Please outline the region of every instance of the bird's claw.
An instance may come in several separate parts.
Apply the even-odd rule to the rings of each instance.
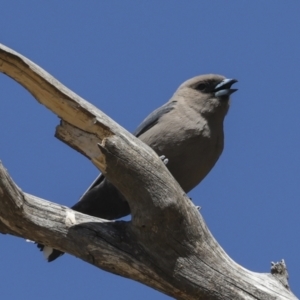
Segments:
[[[165,165],[167,165],[167,164],[169,160],[165,157],[167,156],[163,155],[161,156],[160,157],[160,158]]]

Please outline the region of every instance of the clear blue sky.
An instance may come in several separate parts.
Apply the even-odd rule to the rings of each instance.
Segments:
[[[190,195],[195,203],[202,207],[202,213],[210,229],[223,248],[236,262],[253,271],[269,272],[270,262],[285,259],[288,266],[291,289],[300,297],[299,221],[300,205],[300,146],[299,123],[300,99],[300,1],[61,1],[26,1],[5,0],[1,1],[0,42],[27,56],[81,96],[94,104],[131,132],[153,110],[168,100],[181,82],[198,74],[217,73],[238,79],[238,92],[233,95],[230,110],[225,123],[225,151],[211,173]],[[41,105],[25,90],[11,79],[0,74],[1,106],[0,112],[1,136],[0,158],[14,180],[26,192],[69,206],[73,205],[99,172],[88,160],[54,138],[53,134],[59,119]],[[47,263],[33,245],[15,237],[0,235],[0,267],[1,299],[167,299],[170,298],[140,284],[105,272],[66,254],[52,264]]]

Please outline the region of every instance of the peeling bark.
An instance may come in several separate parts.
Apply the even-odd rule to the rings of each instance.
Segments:
[[[233,262],[212,236],[198,210],[185,194],[156,154],[148,147],[92,105],[65,87],[49,74],[23,56],[2,45],[0,49],[0,70],[21,84],[41,103],[63,120],[57,128],[55,136],[90,159],[121,192],[127,199],[132,212],[132,222],[102,220],[82,214],[65,207],[22,192],[14,183],[2,165],[0,165],[0,232],[34,240],[71,254],[102,269],[143,283],[177,299],[297,299],[288,288],[285,262],[272,265],[272,273],[266,274],[254,273]]]

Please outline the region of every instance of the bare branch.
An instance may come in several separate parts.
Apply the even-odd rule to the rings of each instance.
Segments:
[[[162,289],[167,283],[162,281],[153,271],[143,264],[137,258],[139,253],[136,238],[129,232],[127,222],[102,220],[76,212],[66,207],[44,200],[32,195],[23,193],[14,183],[4,168],[0,163],[0,212],[1,210],[0,219],[4,227],[0,226],[0,232],[7,233],[46,244],[78,257],[87,262],[107,271],[142,282],[146,280],[151,280],[156,289]]]
[[[64,120],[58,128],[56,135],[65,142],[88,157],[122,193],[129,202],[132,213],[132,222],[110,222],[87,216],[73,211],[67,208],[24,193],[14,184],[2,166],[0,166],[0,230],[4,233],[8,233],[38,241],[76,256],[105,270],[139,281],[178,299],[296,299],[286,286],[270,274],[260,274],[249,271],[232,261],[211,235],[197,209],[187,197],[155,153],[147,146],[127,132],[103,113],[68,89],[35,64],[12,50],[1,45],[0,50],[0,70],[20,83],[33,94],[35,98]]]
[[[26,58],[10,49],[2,45],[0,48],[0,71],[11,77],[25,87],[41,103],[64,120],[59,128],[57,135],[62,137],[62,130],[64,127],[65,137],[65,142],[90,158],[92,161],[123,194],[129,202],[134,220],[139,221],[135,217],[135,211],[139,211],[139,217],[145,222],[147,218],[151,217],[149,212],[145,206],[145,202],[153,208],[157,207],[157,204],[162,203],[161,199],[167,199],[168,189],[173,188],[180,189],[180,188],[168,171],[164,165],[158,158],[154,151],[137,139],[95,107],[71,91],[42,69]],[[135,178],[132,182],[124,183],[123,179],[124,175],[128,170],[128,164],[132,164],[133,158],[137,161],[137,165],[146,163],[146,167],[142,169],[135,169],[136,174],[131,174],[144,183],[144,185],[137,183]],[[147,191],[152,189],[153,193],[153,182],[160,181],[162,191],[157,194],[162,197],[156,200],[157,203],[152,202],[152,196]],[[147,172],[147,168],[151,163],[158,172],[155,174]],[[111,164],[111,169],[107,170],[107,159],[114,160]],[[137,200],[135,191],[143,195],[142,199]],[[165,176],[171,181],[164,185]],[[97,146],[98,141],[101,146],[101,152]],[[177,203],[177,200],[173,199],[170,202]],[[154,208],[153,214],[158,212]],[[144,151],[139,151],[142,146]],[[138,186],[141,191],[136,191]],[[136,205],[131,205],[133,200]],[[67,139],[72,135],[73,139]],[[119,172],[115,172],[118,168]]]

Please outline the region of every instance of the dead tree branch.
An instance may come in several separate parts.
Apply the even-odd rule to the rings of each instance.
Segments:
[[[251,272],[232,261],[212,236],[199,212],[182,190],[161,161],[151,149],[129,133],[95,107],[71,91],[42,69],[21,55],[2,45],[0,49],[0,70],[21,84],[41,103],[62,119],[55,135],[70,146],[88,157],[122,193],[128,201],[132,212],[132,222],[114,222],[91,217],[61,206],[22,192],[15,184],[1,164],[0,169],[0,232],[31,239],[72,254],[100,268],[141,282],[177,299],[296,299],[282,279],[270,274],[262,274]]]

